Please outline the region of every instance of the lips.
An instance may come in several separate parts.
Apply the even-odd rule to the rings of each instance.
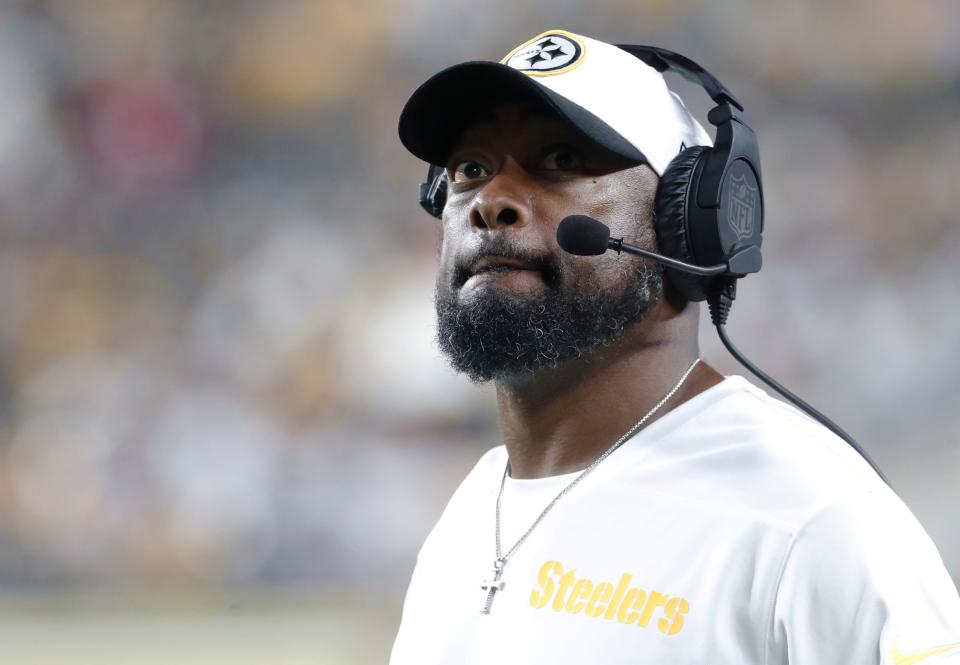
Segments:
[[[536,254],[505,251],[501,254],[492,246],[456,263],[450,288],[458,291],[465,288],[470,289],[493,284],[500,288],[527,290],[555,284],[559,277],[556,269],[552,267],[549,256]]]
[[[477,261],[470,266],[469,271],[469,276],[473,276],[491,272],[502,272],[514,270],[525,270],[539,272],[541,271],[540,267],[534,264],[515,259],[505,257],[487,256]]]

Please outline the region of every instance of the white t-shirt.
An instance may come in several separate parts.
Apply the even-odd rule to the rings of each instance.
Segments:
[[[805,415],[734,375],[660,417],[623,445],[561,499],[507,561],[488,615],[480,613],[487,595],[480,585],[493,574],[495,503],[507,457],[504,446],[490,450],[462,482],[421,549],[406,598],[390,665],[668,664],[673,665],[849,665],[960,662],[960,598],[934,544],[909,510],[850,446]],[[507,479],[502,507],[503,552],[508,551],[554,496],[578,473],[542,479]]]

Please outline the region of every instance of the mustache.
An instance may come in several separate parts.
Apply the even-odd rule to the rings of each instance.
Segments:
[[[457,257],[452,277],[452,286],[456,289],[462,287],[471,275],[471,266],[482,259],[495,257],[510,259],[529,264],[542,273],[547,286],[552,287],[560,283],[561,275],[560,266],[554,255],[547,252],[534,250],[514,244],[504,236],[500,235],[486,240],[478,247]]]

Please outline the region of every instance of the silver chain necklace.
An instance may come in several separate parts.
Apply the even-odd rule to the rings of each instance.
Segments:
[[[489,614],[495,593],[504,589],[505,583],[501,578],[505,563],[558,501],[604,460],[623,444],[678,391],[700,360],[698,357],[687,369],[676,384],[655,406],[633,425],[602,454],[557,494],[548,504],[525,532],[505,555],[501,554],[501,535],[500,521],[501,505],[506,479],[509,472],[509,459],[506,464],[496,504],[495,540],[496,546],[496,556],[493,568],[493,578],[482,582],[481,588],[486,592],[484,605],[480,613]]]

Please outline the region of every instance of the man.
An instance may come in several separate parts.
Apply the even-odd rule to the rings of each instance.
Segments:
[[[420,551],[391,658],[392,665],[543,663],[800,664],[932,663],[960,657],[960,599],[935,547],[908,509],[854,450],[822,426],[737,376],[725,377],[698,358],[698,305],[680,297],[653,262],[626,256],[579,257],[564,253],[555,242],[558,222],[571,213],[590,215],[644,248],[657,248],[652,218],[658,183],[676,153],[711,140],[656,71],[621,48],[555,29],[520,45],[501,62],[452,67],[421,86],[407,103],[400,120],[401,140],[416,156],[446,167],[448,183],[436,294],[440,346],[456,369],[476,381],[495,381],[504,445],[490,450],[463,481]],[[586,89],[589,108],[565,102]]]

